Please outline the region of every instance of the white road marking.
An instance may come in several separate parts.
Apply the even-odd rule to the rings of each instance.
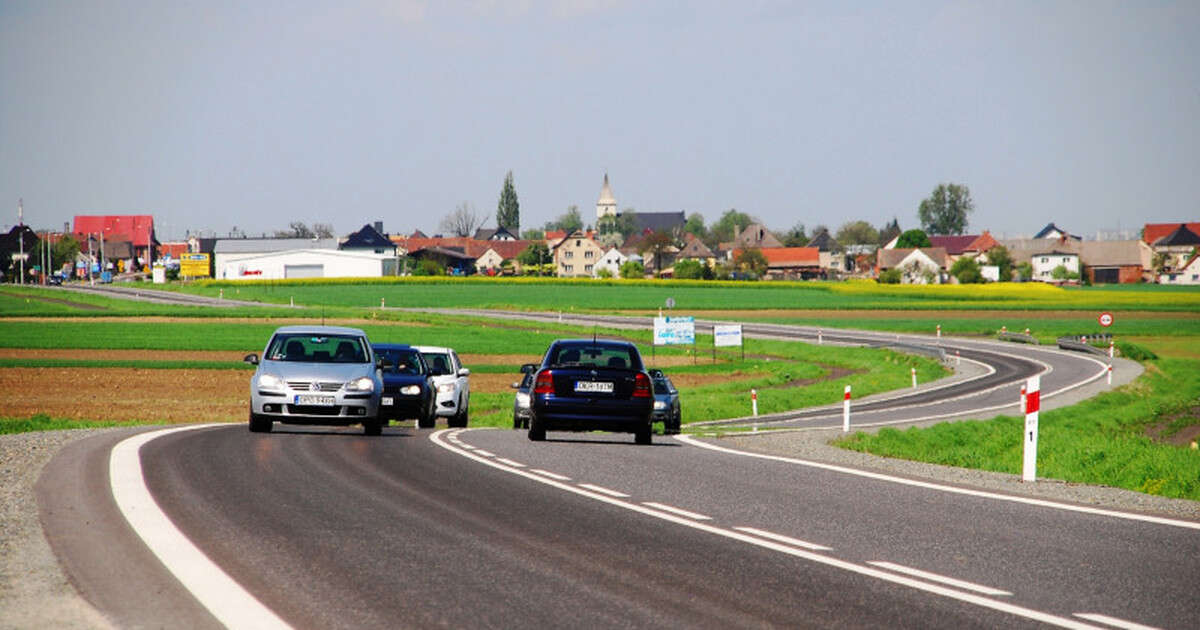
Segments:
[[[683,526],[779,552],[784,554],[911,588],[940,596],[1056,626],[1082,630],[1106,630],[1073,619],[1039,611],[922,581],[915,580],[867,566],[849,562],[698,521],[685,518],[563,483],[524,471],[503,466],[492,460],[478,456],[440,439],[448,430],[440,430],[430,434],[429,439],[440,446],[465,458],[572,493]]]
[[[1075,613],[1075,616],[1126,630],[1159,630],[1157,627],[1145,625],[1116,618],[1096,613]]]
[[[948,577],[904,566],[882,561],[874,561],[867,564],[898,572],[964,589],[995,596],[1012,596],[1011,592]]]
[[[458,445],[463,448],[469,450],[477,450],[477,447],[463,443],[459,442],[457,442]]]
[[[548,477],[556,480],[563,481],[568,481],[572,480],[569,477],[548,471],[540,469],[530,469],[530,472]]]
[[[1184,528],[1200,530],[1200,522],[1186,521],[1055,502],[1045,500],[956,487],[898,477],[819,462],[786,457],[741,451],[711,444],[694,439],[686,435],[673,435],[674,439],[698,447],[740,456],[763,459],[805,466],[851,475],[939,491],[1001,501],[1020,503],[1048,508]]]
[[[644,502],[641,504],[656,509],[665,511],[695,520],[711,520],[711,517],[668,505],[654,502]]]
[[[749,527],[735,527],[733,529],[794,546],[815,551],[829,551],[833,548],[782,535],[767,531]]]
[[[477,454],[486,457],[495,457],[495,454],[485,450],[481,449],[476,449],[475,452]]]
[[[290,628],[290,626],[238,584],[180,532],[156,502],[144,482],[139,454],[140,448],[153,439],[177,432],[227,425],[209,424],[168,429],[138,434],[122,441],[112,448],[109,465],[110,483],[114,500],[127,522],[163,564],[202,605],[221,623],[230,628]]]
[[[580,487],[581,487],[613,497],[624,498],[630,497],[631,495],[592,484],[580,483]]]
[[[497,461],[505,464],[511,466],[521,468],[525,467],[525,465],[521,463],[511,460],[504,458],[497,458]]]

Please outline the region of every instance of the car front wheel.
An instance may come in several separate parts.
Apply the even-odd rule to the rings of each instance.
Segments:
[[[251,432],[262,433],[267,433],[271,432],[273,425],[273,421],[268,417],[262,416],[251,412],[249,418],[249,429]]]
[[[529,420],[528,438],[532,441],[544,441],[546,438],[546,430],[543,422],[535,416]]]
[[[371,436],[380,436],[382,433],[382,428],[385,421],[377,418],[377,419],[366,421],[363,423],[364,435]]]
[[[635,432],[635,443],[641,445],[649,445],[653,442],[651,440],[652,428],[652,424],[648,422],[643,426],[638,428]]]

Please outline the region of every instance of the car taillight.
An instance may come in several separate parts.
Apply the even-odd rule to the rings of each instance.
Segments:
[[[549,369],[538,373],[535,381],[534,390],[534,394],[553,394],[554,390],[552,378],[552,373]]]
[[[636,398],[648,398],[652,396],[650,380],[644,373],[638,373],[636,376],[632,396]]]

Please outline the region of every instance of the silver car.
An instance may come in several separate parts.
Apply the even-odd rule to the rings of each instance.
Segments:
[[[344,426],[361,423],[366,435],[380,435],[384,421],[378,417],[382,383],[379,366],[366,334],[360,329],[326,326],[286,326],[276,330],[267,344],[260,359],[257,354],[246,355],[245,361],[258,367],[250,383],[251,402],[248,428],[254,432],[271,432],[275,420],[287,424],[328,425]]]

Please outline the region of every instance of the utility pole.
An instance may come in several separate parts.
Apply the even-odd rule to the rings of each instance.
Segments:
[[[24,283],[25,268],[24,261],[25,256],[23,246],[24,223],[23,222],[23,199],[19,198],[18,211],[18,235],[20,255],[21,264],[20,265],[20,277],[19,284],[23,285]]]

